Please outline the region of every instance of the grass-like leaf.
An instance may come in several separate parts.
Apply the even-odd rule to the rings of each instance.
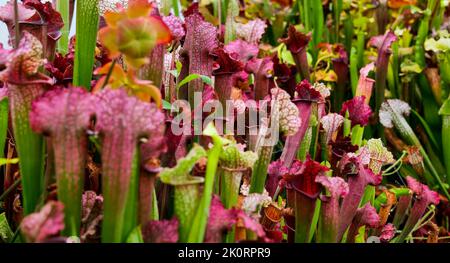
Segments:
[[[442,115],[442,143],[443,155],[447,173],[447,182],[450,183],[450,129],[450,100],[448,99],[447,99],[442,106],[439,112],[440,115]]]
[[[8,126],[8,100],[6,97],[2,99],[0,97],[0,158],[4,157],[4,149],[6,141],[6,138]]]
[[[57,48],[60,53],[65,54],[67,53],[68,49],[69,42],[70,20],[70,0],[58,0],[60,1],[56,1],[56,7],[58,12],[60,13],[64,23],[64,25],[61,31],[61,37],[58,42],[57,44]]]
[[[212,81],[210,77],[198,74],[191,74],[186,77],[177,85],[178,87],[179,88],[193,80],[198,79],[200,78],[203,82],[209,85],[212,85]]]
[[[0,158],[0,166],[8,164],[16,164],[20,161],[19,160],[18,158],[8,159],[4,158]]]
[[[229,0],[228,4],[226,21],[225,25],[225,29],[224,44],[227,44],[232,41],[236,39],[236,37],[235,20],[234,22],[235,17],[239,15],[239,2],[236,0]]]
[[[99,19],[99,9],[98,0],[85,0],[81,1],[77,1],[76,11],[76,41],[73,76],[73,84],[76,86],[82,86],[89,90],[91,86],[91,82],[95,55],[95,51]]]
[[[0,240],[6,243],[10,241],[13,237],[14,234],[13,233],[8,223],[5,213],[1,213],[3,214],[0,214]]]

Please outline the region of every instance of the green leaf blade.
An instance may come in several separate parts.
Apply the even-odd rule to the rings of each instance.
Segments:
[[[77,1],[76,33],[76,40],[74,64],[73,79],[73,84],[76,86],[82,86],[90,91],[93,68],[95,57],[95,51],[99,20],[99,9],[98,0],[84,0],[82,1]]]

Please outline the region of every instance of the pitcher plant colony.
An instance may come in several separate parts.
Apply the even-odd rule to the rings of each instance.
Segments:
[[[0,243],[123,243],[218,243],[260,242],[279,243],[444,243],[450,241],[450,9],[448,0],[203,0],[193,2],[186,0],[57,0],[10,0],[0,8],[0,20],[7,26],[8,45],[0,46]]]

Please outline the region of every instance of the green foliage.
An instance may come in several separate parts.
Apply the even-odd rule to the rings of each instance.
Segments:
[[[69,5],[70,0],[58,0],[60,1],[56,1],[56,7],[58,12],[60,13],[64,23],[64,26],[61,31],[61,37],[58,42],[58,51],[63,54],[66,54],[68,51],[69,42],[70,20],[70,3]]]
[[[3,157],[5,148],[6,140],[8,125],[8,108],[9,104],[8,103],[8,99],[4,98],[5,99],[0,100],[0,158]]]
[[[203,132],[203,134],[212,138],[214,144],[213,148],[209,150],[208,154],[208,158],[205,177],[205,181],[203,189],[203,192],[197,212],[195,215],[189,235],[188,242],[203,242],[206,231],[207,222],[209,213],[213,190],[214,182],[222,146],[229,141],[222,138],[218,135],[217,131],[212,123],[210,123]]]
[[[7,220],[5,213],[1,213],[0,216],[0,240],[5,243],[7,243],[11,241],[13,237],[14,234],[11,229]]]
[[[76,41],[74,61],[73,80],[73,84],[76,86],[81,86],[89,90],[91,89],[91,83],[95,58],[95,49],[97,40],[97,36],[99,19],[99,9],[98,0],[85,0],[81,1],[76,1],[77,5],[76,26]]]
[[[200,78],[203,82],[209,85],[212,85],[212,81],[210,77],[193,73],[195,74],[191,74],[185,77],[182,81],[178,83],[177,87],[179,88],[193,80]]]

